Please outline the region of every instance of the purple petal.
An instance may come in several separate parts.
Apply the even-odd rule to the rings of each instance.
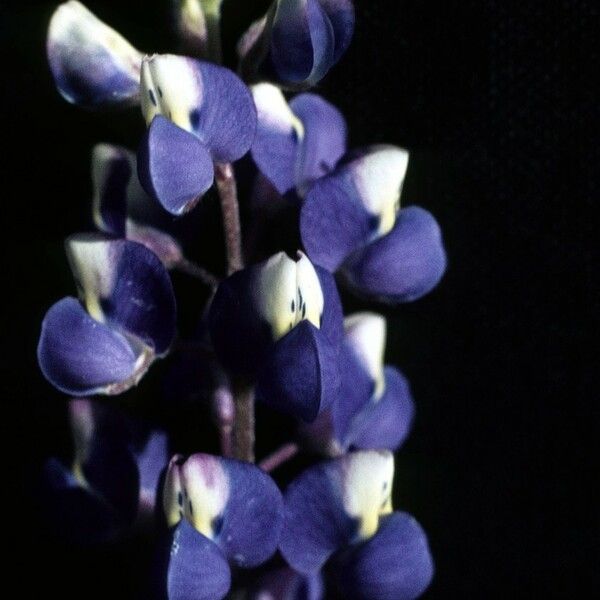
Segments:
[[[290,107],[293,112],[301,121],[304,129],[304,134],[300,148],[299,164],[296,168],[296,185],[301,192],[307,189],[309,184],[332,171],[346,150],[347,129],[345,119],[337,108],[316,94],[306,94],[296,95],[290,102]]]
[[[367,541],[343,554],[335,561],[332,570],[341,593],[346,597],[368,600],[412,600],[420,596],[428,587],[433,577],[434,567],[425,532],[413,517],[406,513],[396,512],[383,520],[377,534]]]
[[[347,256],[370,241],[386,233],[393,227],[401,189],[408,163],[408,152],[393,146],[373,146],[355,153],[338,166],[332,174],[316,181],[307,194],[301,214],[300,225],[302,240],[310,259],[331,271],[336,271]]]
[[[277,549],[283,525],[283,502],[281,493],[271,477],[253,465],[239,461],[222,459],[231,485],[232,493],[222,516],[222,528],[216,540],[230,561],[243,568],[250,568],[262,564],[272,556]]]
[[[51,70],[58,90],[67,101],[84,106],[95,108],[109,106],[134,104],[139,98],[139,84],[142,55],[115,31],[98,19],[79,2],[69,1],[59,6],[54,13],[49,25],[47,43],[47,52]]]
[[[421,297],[433,289],[441,279],[446,267],[446,256],[442,241],[440,228],[434,217],[428,211],[416,206],[411,206],[400,211],[395,225],[390,233],[369,244],[351,256],[343,266],[344,279],[357,293],[383,302],[392,303],[413,301]]]
[[[360,419],[360,425],[354,432],[348,443],[356,448],[367,449],[385,448],[393,451],[399,448],[407,438],[413,423],[415,412],[415,407],[406,378],[396,369],[392,367],[385,367],[385,390],[383,396],[378,400],[373,399],[363,410]]]
[[[337,348],[341,345],[344,334],[343,323],[343,309],[335,280],[331,273],[320,267],[315,265],[315,270],[318,276],[324,300],[320,329],[331,344]]]
[[[266,83],[253,86],[252,91],[257,110],[257,126],[256,133],[251,150],[253,159],[262,174],[266,176],[280,194],[284,194],[295,186],[296,178],[296,165],[299,148],[299,136],[303,127],[288,105],[281,91],[276,86]]]
[[[166,433],[155,430],[151,431],[144,445],[138,451],[134,451],[134,455],[139,473],[140,489],[140,506],[147,510],[152,510],[155,504],[158,485],[162,472],[167,465],[169,457],[168,452],[168,439]]]
[[[232,563],[245,568],[250,568],[263,563],[276,551],[282,527],[283,509],[281,493],[271,478],[256,466],[248,463],[199,453],[191,456],[185,461],[178,455],[171,460],[165,481],[163,503],[168,523],[172,525],[182,519],[187,520],[200,532],[213,540]]]
[[[285,516],[280,545],[280,551],[290,566],[301,573],[316,573],[333,553],[351,543],[369,537],[376,532],[380,515],[388,513],[393,473],[393,456],[387,452],[361,451],[319,464],[305,471],[291,483],[284,495]]]
[[[228,563],[217,545],[197,531],[184,519],[174,530],[168,563],[167,580],[167,592],[169,600],[218,600],[225,597],[231,586],[231,575]]]
[[[125,237],[125,226],[127,215],[127,188],[132,175],[131,158],[131,153],[123,147],[106,144],[98,144],[93,148],[92,157],[92,178],[94,191],[93,204],[93,215],[95,224],[102,232],[120,237]]]
[[[124,336],[105,325],[91,318],[75,298],[64,298],[51,307],[44,318],[37,353],[39,365],[46,379],[59,390],[72,396],[83,396],[98,393],[111,393],[111,389],[132,378],[136,371],[138,358]]]
[[[271,32],[271,61],[278,76],[286,83],[312,85],[318,82],[334,64],[335,42],[333,27],[319,0],[280,0],[277,5]]]
[[[141,142],[138,154],[138,173],[141,184],[147,193],[154,198],[171,214],[180,215],[191,210],[197,203],[205,192],[212,186],[214,175],[213,163],[207,148],[197,137],[182,129],[161,115],[156,115]]]
[[[88,311],[93,317],[136,337],[159,356],[167,352],[175,334],[176,307],[172,285],[168,274],[157,256],[140,243],[124,240],[106,240],[99,236],[87,235],[71,236],[66,243],[67,251],[72,269]]]
[[[140,493],[140,479],[136,462],[128,445],[121,439],[116,439],[112,432],[106,432],[102,435],[95,435],[89,448],[86,459],[81,465],[82,473],[88,486],[94,493],[99,495],[128,523],[132,522],[137,512]]]
[[[329,19],[333,29],[335,39],[334,58],[333,56],[334,63],[337,63],[350,44],[354,30],[354,25],[355,17],[353,4],[351,0],[319,0],[321,5]]]
[[[256,129],[256,110],[250,91],[240,79],[230,70],[214,64],[176,55],[154,55],[143,59],[141,85],[142,110],[148,124],[158,115],[166,117],[182,129],[194,134],[209,151],[213,159],[218,162],[231,162],[239,159],[250,149]]]
[[[268,571],[259,581],[255,588],[249,596],[251,600],[321,600],[325,598],[324,586],[322,576],[318,573],[307,576],[296,572],[287,566],[276,570]]]
[[[300,228],[303,245],[311,260],[332,272],[336,271],[345,258],[358,247],[363,246],[377,229],[377,219],[367,211],[349,187],[352,185],[344,170],[341,174],[333,174],[317,180],[309,190],[305,198],[300,217]]]
[[[44,466],[42,475],[41,490],[43,497],[43,504],[42,511],[53,533],[62,540],[67,540],[76,544],[85,545],[101,543],[115,538],[126,524],[121,516],[109,506],[103,498],[83,488],[70,471],[65,468],[63,464],[56,459],[50,458]]]
[[[182,248],[175,238],[164,232],[151,226],[141,224],[136,222],[131,219],[127,219],[126,226],[126,239],[142,244],[154,253],[160,260],[167,269],[175,268],[184,258]]]
[[[322,326],[327,337],[334,337],[337,333],[335,325],[328,320],[336,315],[340,318],[336,326],[341,327],[341,317],[337,312],[340,308],[334,302],[340,298],[330,290],[325,290],[331,297],[331,308],[325,305],[325,295],[319,273],[302,253],[298,252],[295,258],[290,258],[285,252],[280,252],[267,260],[234,274],[220,284],[211,306],[210,315],[210,332],[218,356],[228,368],[248,376],[255,375],[258,369],[262,367],[275,342],[302,321],[307,320],[317,327]],[[324,278],[328,285],[335,285]]]
[[[257,399],[280,411],[308,422],[314,421],[319,414],[330,407],[338,396],[340,388],[339,373],[337,362],[337,350],[327,341],[322,333],[309,322],[303,321],[277,342],[272,354],[259,375],[256,392]]]
[[[333,431],[335,438],[343,448],[348,448],[355,435],[356,422],[363,408],[368,404],[374,393],[375,383],[356,355],[348,346],[344,345],[340,354],[340,371],[341,387],[339,395],[332,408],[332,417]]]

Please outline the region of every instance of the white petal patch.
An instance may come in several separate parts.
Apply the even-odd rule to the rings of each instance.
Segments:
[[[101,299],[109,297],[114,287],[114,278],[116,274],[115,264],[111,256],[111,243],[98,235],[90,234],[88,235],[78,235],[68,238],[65,245],[67,254],[73,274],[78,284],[81,299],[84,303],[89,314],[98,321],[104,322],[104,315],[100,304]]]
[[[282,92],[277,86],[267,83],[262,83],[251,86],[251,90],[257,110],[258,120],[261,127],[271,130],[275,133],[279,133],[285,135],[296,133],[298,140],[302,139],[304,135],[304,129],[302,123],[291,110]]]
[[[293,260],[284,252],[274,255],[261,266],[255,291],[255,300],[257,308],[263,319],[271,325],[275,341],[282,337],[303,320],[309,320],[315,327],[320,328],[324,304],[324,299],[318,276],[311,262],[302,252],[298,251],[298,260]]]
[[[48,43],[49,49],[54,45],[72,49],[72,53],[80,56],[99,57],[109,55],[116,70],[126,74],[136,81],[139,77],[142,54],[117,32],[99,19],[82,4],[74,0],[71,0],[59,6],[53,14],[48,28]],[[69,101],[73,102],[74,98],[66,97]],[[61,89],[61,94],[66,92]]]
[[[183,129],[196,134],[194,122],[199,108],[202,104],[203,96],[203,82],[199,71],[191,60],[185,57],[166,54],[144,57],[142,64],[141,81],[141,107],[145,119],[148,125],[157,114],[164,116]]]
[[[354,313],[344,319],[345,337],[346,341],[357,355],[362,365],[376,383],[375,392],[375,398],[379,399],[383,393],[385,384],[384,371],[384,357],[386,338],[386,319],[381,315],[369,312]]]
[[[176,13],[177,27],[180,35],[191,43],[198,43],[200,47],[205,46],[207,39],[207,30],[206,21],[201,0],[179,0],[177,3]]]
[[[357,159],[351,166],[355,184],[366,209],[380,218],[379,232],[382,236],[393,228],[399,207],[399,200],[408,165],[408,152],[400,148],[392,146],[376,146],[363,156]]]
[[[187,459],[181,468],[181,476],[183,499],[183,507],[184,515],[197,530],[211,539],[215,537],[215,524],[218,517],[222,515],[229,499],[230,492],[229,479],[219,458],[204,454],[194,454]]]
[[[375,534],[378,528],[380,516],[392,513],[391,495],[394,472],[394,457],[390,451],[370,450],[348,454],[342,460],[344,496],[343,500],[346,513],[360,521],[359,537],[365,540]]]

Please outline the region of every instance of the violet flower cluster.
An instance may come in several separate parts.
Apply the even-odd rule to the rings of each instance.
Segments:
[[[346,120],[332,104],[309,90],[338,62],[351,41],[355,13],[350,0],[274,0],[264,17],[251,25],[238,44],[238,74],[221,65],[219,27],[221,0],[181,0],[174,3],[175,24],[190,56],[141,53],[77,1],[60,4],[50,20],[47,48],[50,67],[59,93],[71,103],[94,110],[138,106],[147,128],[135,151],[104,143],[92,150],[93,216],[96,230],[67,238],[66,251],[78,294],[58,300],[44,316],[38,348],[39,366],[49,382],[68,397],[74,448],[72,461],[49,460],[45,469],[48,518],[62,535],[82,543],[103,543],[152,526],[157,542],[157,561],[150,576],[153,596],[174,600],[211,600],[242,590],[249,598],[302,600],[330,597],[403,600],[419,597],[429,585],[434,569],[426,535],[412,515],[392,510],[393,454],[408,437],[416,410],[407,381],[397,368],[384,364],[386,320],[374,311],[345,315],[337,286],[380,306],[417,300],[437,285],[447,265],[439,227],[431,213],[415,205],[400,209],[400,195],[408,164],[408,152],[391,144],[348,150]],[[177,440],[94,396],[122,394],[138,383],[157,359],[185,352],[184,336],[203,349],[193,358],[195,369],[212,373],[210,397],[221,439],[221,455],[209,454],[201,438],[193,455],[177,454]],[[157,211],[184,218],[213,186],[220,197],[228,275],[219,278],[186,258],[182,243],[157,220]],[[254,465],[254,402],[294,418],[289,443]],[[193,333],[177,332],[177,304],[169,270],[181,269],[212,290],[206,307],[198,307],[199,328]],[[240,200],[249,218],[240,226],[235,162],[247,155],[255,174],[251,194]],[[271,473],[298,451],[313,459],[282,491]]]

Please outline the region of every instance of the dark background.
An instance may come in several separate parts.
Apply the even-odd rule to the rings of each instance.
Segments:
[[[592,237],[597,231],[590,214],[598,193],[598,49],[600,9],[595,0],[558,2],[365,0],[357,3],[357,27],[352,47],[318,90],[342,109],[349,122],[351,146],[387,141],[409,148],[411,157],[402,203],[424,205],[440,219],[449,256],[449,269],[440,287],[423,300],[390,311],[387,360],[401,367],[411,380],[419,417],[410,440],[397,456],[396,506],[413,512],[428,532],[438,571],[426,598],[467,597],[572,597],[585,592],[598,565],[598,504],[591,505],[590,491],[598,476],[589,470],[598,396],[591,370],[598,295],[593,293]],[[34,597],[31,585],[42,585],[46,596],[132,598],[141,549],[134,544],[83,553],[51,541],[39,517],[33,482],[44,456],[67,449],[63,399],[40,376],[34,356],[42,315],[56,298],[75,292],[61,247],[64,236],[89,227],[89,152],[94,142],[109,141],[134,147],[144,125],[135,111],[99,116],[68,106],[55,92],[45,60],[44,36],[54,2],[1,2],[0,29],[2,44],[2,184],[3,278],[2,438],[5,442],[3,495],[9,504],[3,518],[15,535],[5,539],[5,550],[31,575],[19,580],[23,598]],[[168,2],[90,0],[86,5],[141,49],[160,52],[175,47],[166,19]],[[225,0],[225,40],[229,47],[266,2]],[[198,253],[207,252],[199,238]]]

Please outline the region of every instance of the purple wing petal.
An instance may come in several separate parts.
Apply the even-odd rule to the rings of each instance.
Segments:
[[[214,540],[229,560],[238,566],[249,568],[262,564],[277,550],[283,519],[283,506],[281,494],[272,479],[255,465],[235,460],[198,453],[184,460],[179,456],[171,460],[165,481],[163,504],[169,525],[174,524],[183,518],[188,520],[198,531]]]
[[[284,495],[285,519],[280,545],[280,551],[290,566],[301,573],[316,573],[333,553],[348,545],[373,536],[377,530],[380,516],[391,512],[390,496],[393,473],[393,454],[381,451],[362,451],[345,455],[339,458],[318,464],[305,471],[291,483]]]
[[[335,280],[333,276],[327,271],[319,266],[315,266],[315,270],[318,276],[324,300],[320,329],[332,345],[338,348],[341,344],[344,336],[343,321],[343,309]]]
[[[373,400],[363,409],[360,420],[360,425],[349,440],[349,444],[356,448],[367,449],[385,448],[391,450],[396,450],[403,444],[411,430],[415,412],[415,407],[406,378],[396,369],[392,367],[385,367],[385,392],[379,400]]]
[[[123,335],[91,318],[75,298],[64,298],[51,307],[44,318],[37,353],[39,365],[46,379],[62,392],[75,396],[82,396],[98,393],[111,393],[111,388],[117,387],[134,376],[138,358]]]
[[[264,600],[268,599],[279,600],[322,600],[325,596],[324,586],[322,577],[320,573],[309,575],[304,575],[296,572],[290,568],[285,567],[276,570],[268,571],[259,581],[248,597],[252,600]]]
[[[132,175],[131,160],[131,153],[123,147],[106,144],[97,144],[92,150],[92,179],[94,191],[93,202],[93,215],[95,224],[102,232],[120,237],[125,237],[125,226],[127,215],[127,188]]]
[[[167,352],[175,334],[176,309],[173,289],[168,273],[156,255],[141,244],[126,240],[106,240],[99,236],[79,235],[68,239],[66,245],[72,269],[81,291],[82,297],[90,314],[100,321],[104,321],[136,337],[159,356]]]
[[[134,104],[139,98],[139,84],[142,55],[115,31],[98,19],[79,2],[69,1],[59,6],[54,13],[50,22],[47,41],[47,52],[51,70],[57,87],[62,96],[69,102],[92,108],[108,106]]]
[[[331,554],[343,547],[355,536],[358,527],[356,520],[347,514],[343,504],[343,492],[340,474],[336,468],[338,461],[329,461],[308,469],[293,481],[284,493],[285,518],[280,544],[280,551],[290,566],[301,573],[315,573],[319,571]]]
[[[347,126],[344,118],[338,109],[318,95],[306,93],[295,96],[290,103],[290,108],[303,124],[304,133],[300,149],[299,163],[296,169],[296,185],[301,192],[307,189],[309,184],[332,171],[346,150]]]
[[[343,267],[344,276],[349,285],[359,294],[388,303],[406,302],[416,300],[431,291],[441,279],[446,267],[446,256],[442,241],[440,227],[431,213],[417,206],[411,206],[400,211],[394,227],[388,234],[376,240],[354,254],[347,260]]]
[[[305,198],[300,217],[300,228],[303,245],[312,261],[333,273],[348,255],[367,242],[377,229],[377,218],[368,212],[358,199],[346,170],[343,170],[317,180],[309,190]]]
[[[274,350],[260,373],[257,386],[257,398],[276,409],[299,418],[307,422],[314,421],[318,414],[330,407],[339,393],[339,374],[337,362],[337,350],[316,327],[307,321],[303,321],[276,343]]]
[[[186,520],[182,520],[178,526],[174,529],[167,572],[167,592],[169,600],[218,600],[225,597],[231,585],[231,575],[228,563],[218,546],[213,542],[197,531]]]
[[[332,408],[332,415],[333,431],[335,438],[340,444],[342,448],[348,448],[355,437],[355,428],[357,427],[361,411],[370,401],[374,393],[375,383],[363,366],[356,355],[348,346],[344,345],[340,354],[340,371],[341,387],[339,395]]]
[[[41,492],[43,496],[42,512],[52,532],[62,540],[66,540],[81,545],[87,545],[101,543],[115,538],[125,525],[120,515],[109,506],[105,500],[83,488],[70,471],[65,468],[58,460],[51,458],[44,465],[41,484]]]
[[[138,174],[142,185],[146,192],[160,203],[171,214],[180,215],[191,210],[213,183],[214,171],[213,163],[207,147],[195,136],[174,124],[162,115],[156,115],[141,142],[138,154]]]
[[[159,481],[163,470],[167,466],[169,458],[168,451],[168,439],[166,433],[155,430],[150,432],[149,436],[143,446],[137,451],[133,450],[139,473],[140,489],[140,506],[149,512],[154,509]]]
[[[225,470],[229,478],[231,494],[222,516],[222,526],[216,540],[230,561],[243,568],[250,568],[262,564],[272,556],[277,549],[283,524],[283,502],[281,493],[271,477],[253,465],[239,461],[222,459]]]
[[[337,63],[350,44],[354,30],[355,17],[353,4],[351,0],[319,0],[321,5],[329,19],[333,29],[335,38],[334,59],[334,63]]]
[[[300,123],[288,105],[281,91],[276,86],[266,83],[253,86],[252,91],[257,110],[257,126],[256,133],[251,150],[253,159],[262,174],[267,177],[280,194],[284,194],[294,187],[296,179],[296,164],[298,156]]]
[[[256,110],[250,91],[240,79],[230,70],[214,64],[174,55],[154,55],[143,59],[141,86],[142,110],[148,124],[158,115],[163,115],[181,128],[195,135],[210,152],[213,159],[218,162],[230,162],[239,159],[250,149],[256,129]]]
[[[412,600],[420,596],[428,587],[433,577],[434,567],[425,532],[413,517],[406,513],[396,512],[383,520],[378,533],[366,542],[341,555],[332,566],[332,571],[343,596],[367,600]]]
[[[271,61],[277,74],[284,82],[299,85],[313,85],[320,80],[334,63],[335,39],[332,25],[326,13],[318,0],[280,0],[277,4],[277,8],[272,25],[270,51]]]

